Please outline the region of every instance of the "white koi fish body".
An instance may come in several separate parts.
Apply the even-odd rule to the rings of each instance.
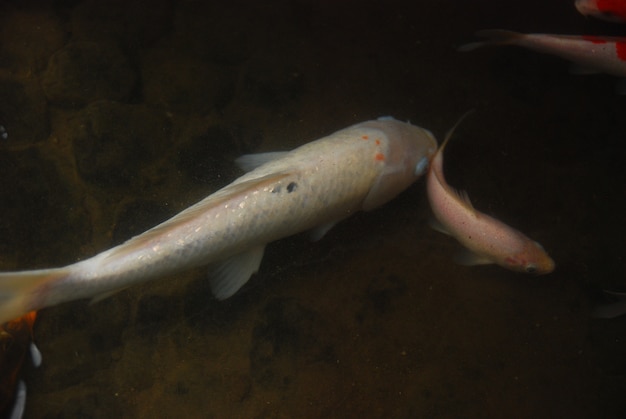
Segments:
[[[582,74],[600,72],[620,77],[626,77],[626,37],[609,37],[574,35],[526,34],[503,30],[483,30],[475,34],[480,37],[488,39],[483,42],[476,42],[464,45],[459,48],[460,51],[471,51],[477,48],[490,45],[514,45],[530,49],[539,52],[555,55],[575,63],[578,67],[575,72]]]
[[[19,316],[25,312],[79,299],[106,296],[134,284],[199,266],[218,262],[210,284],[217,299],[229,298],[259,269],[265,245],[269,242],[310,229],[317,229],[314,233],[318,239],[337,222],[360,210],[369,210],[384,204],[409,186],[426,171],[430,159],[436,150],[436,141],[428,131],[390,118],[382,118],[355,125],[287,152],[242,156],[238,162],[243,169],[252,170],[227,186],[161,224],[115,247],[86,260],[62,268],[0,273],[0,323]]]
[[[435,229],[452,236],[469,251],[457,259],[458,262],[467,265],[490,264],[494,263],[514,271],[538,274],[545,274],[551,272],[554,268],[554,263],[541,246],[518,231],[496,219],[478,211],[472,206],[466,193],[459,193],[447,184],[443,172],[443,151],[452,134],[453,128],[447,136],[432,160],[427,175],[427,193],[431,208],[438,223],[433,225]]]

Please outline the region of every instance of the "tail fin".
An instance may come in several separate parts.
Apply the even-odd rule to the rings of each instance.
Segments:
[[[0,273],[0,324],[19,317],[32,310],[38,310],[47,306],[46,301],[50,292],[50,288],[55,281],[68,276],[69,272],[69,268],[51,269]]]
[[[462,45],[456,49],[461,52],[464,52],[472,51],[485,46],[500,45],[513,45],[524,35],[517,32],[505,30],[495,30],[483,30],[476,32],[476,36],[487,39],[484,41],[474,42]]]

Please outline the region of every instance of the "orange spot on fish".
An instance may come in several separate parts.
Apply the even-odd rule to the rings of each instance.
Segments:
[[[369,137],[367,135],[363,135],[361,138],[364,140],[368,140]]]
[[[380,153],[376,153],[375,158],[375,160],[380,161],[384,161],[385,159],[385,158],[384,154]]]
[[[619,59],[623,61],[626,61],[626,42],[616,42],[616,52]]]
[[[380,145],[381,141],[380,143],[380,139],[376,139],[376,141],[375,139],[376,145]]]
[[[615,43],[615,51],[618,58],[623,61],[626,61],[626,42],[622,41],[611,41]],[[583,38],[584,39],[595,44],[606,44],[610,42],[608,40],[601,37],[590,35],[584,35]]]
[[[507,257],[506,256],[505,261],[507,264],[512,266],[520,264],[518,263],[520,262],[516,259],[512,257]]]

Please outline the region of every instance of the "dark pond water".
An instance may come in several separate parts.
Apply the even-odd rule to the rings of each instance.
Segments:
[[[23,371],[29,389],[25,418],[194,417],[382,417],[625,417],[626,408],[626,317],[604,320],[590,319],[590,310],[604,301],[601,289],[625,291],[626,137],[626,97],[616,95],[613,77],[570,75],[566,61],[517,48],[491,48],[463,54],[455,50],[481,29],[499,28],[528,32],[625,35],[626,27],[580,17],[569,0],[508,2],[494,0],[376,1],[287,0],[214,2],[192,1],[16,1],[0,1],[0,121],[9,136],[0,140],[0,269],[7,270],[66,265],[96,254],[164,220],[241,175],[232,160],[241,153],[289,149],[358,122],[386,115],[424,127],[440,138],[466,110],[477,109],[462,125],[446,152],[446,174],[451,185],[467,191],[476,207],[511,224],[543,244],[558,264],[554,273],[541,277],[523,276],[492,266],[468,268],[451,263],[458,244],[428,227],[429,209],[422,180],[383,208],[354,216],[335,227],[322,241],[311,243],[303,234],[269,245],[261,270],[239,294],[223,303],[212,299],[204,268],[135,287],[93,305],[81,301],[41,310],[33,333],[44,358],[42,367]]]

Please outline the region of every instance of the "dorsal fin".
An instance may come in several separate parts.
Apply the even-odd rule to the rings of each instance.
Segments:
[[[282,151],[278,152],[269,152],[243,155],[234,160],[238,167],[247,172],[251,171],[262,165],[275,160],[282,158],[290,152],[287,151]]]
[[[249,180],[239,183],[232,184],[218,191],[201,201],[181,212],[175,216],[151,229],[106,252],[107,257],[117,257],[125,254],[129,254],[143,247],[156,238],[169,232],[187,223],[211,209],[250,190],[263,188],[263,186],[277,182],[285,177],[289,176],[289,173],[277,173]]]
[[[467,192],[468,191],[462,190],[456,190],[457,194],[460,200],[470,209],[474,211],[476,211],[475,210]]]

